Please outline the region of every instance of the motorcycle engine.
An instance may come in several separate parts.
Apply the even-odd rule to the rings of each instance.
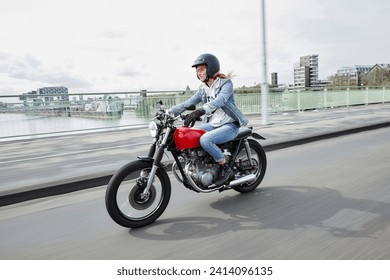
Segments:
[[[218,174],[219,164],[216,164],[212,158],[208,154],[208,153],[203,150],[193,150],[187,155],[188,161],[187,160],[188,170],[187,175],[191,176],[191,177],[198,186],[202,188],[207,187],[211,185]]]

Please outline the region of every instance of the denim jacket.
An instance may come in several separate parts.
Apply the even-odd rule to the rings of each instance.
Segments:
[[[203,106],[202,107],[205,111],[206,116],[211,115],[216,109],[220,108],[229,116],[239,123],[240,126],[244,126],[248,124],[248,120],[238,108],[235,103],[234,95],[233,90],[233,85],[230,79],[220,79],[219,84],[216,89],[215,95],[215,99],[209,102],[207,100],[207,95],[203,86],[201,86],[197,92],[190,98],[186,101],[174,106],[170,109],[174,114],[176,116],[182,112],[190,105],[196,105],[202,102]]]

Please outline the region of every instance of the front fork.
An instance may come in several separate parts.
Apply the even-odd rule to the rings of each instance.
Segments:
[[[149,152],[149,157],[153,157],[153,163],[152,168],[149,174],[149,178],[148,179],[147,184],[141,195],[142,200],[143,199],[147,199],[150,193],[149,192],[155,177],[157,170],[160,166],[161,161],[164,154],[164,152],[167,146],[166,144],[168,140],[172,128],[168,127],[166,130],[164,137],[162,141],[157,149],[157,153],[155,153],[155,149],[151,148]],[[158,144],[153,145],[156,147],[157,145]]]

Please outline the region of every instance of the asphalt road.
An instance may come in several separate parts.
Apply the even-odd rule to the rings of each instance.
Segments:
[[[125,229],[115,224],[106,213],[104,203],[104,187],[91,189],[59,196],[29,201],[0,208],[0,259],[240,259],[390,259],[390,194],[389,190],[390,128],[384,128],[268,152],[268,169],[261,187],[253,193],[244,195],[231,191],[221,193],[199,194],[190,191],[174,183],[170,205],[160,219],[151,226],[134,230]]]

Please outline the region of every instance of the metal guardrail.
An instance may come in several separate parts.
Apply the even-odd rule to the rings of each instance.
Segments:
[[[65,132],[75,130],[100,129],[124,126],[130,126],[136,124],[146,124],[154,115],[159,106],[157,103],[160,99],[167,108],[186,100],[192,95],[194,91],[140,91],[138,92],[116,92],[94,93],[71,93],[64,96],[42,95],[32,97],[7,95],[0,96],[0,123],[2,127],[0,138],[5,137],[55,132]],[[295,111],[364,105],[390,102],[390,88],[362,88],[355,88],[311,90],[307,89],[296,91],[270,88],[268,109],[270,113],[277,113],[289,111]],[[262,102],[260,89],[243,89],[235,91],[235,98],[237,106],[246,114],[261,114]],[[121,105],[125,113],[115,116],[92,114],[82,114],[81,109],[99,102],[104,102],[108,104],[116,103]],[[53,117],[49,126],[42,120],[38,123],[25,122],[28,115],[36,115]],[[78,121],[72,120],[72,124],[68,125],[65,117],[73,117],[90,118],[89,122]],[[34,129],[23,127],[33,125]],[[15,118],[15,114],[21,117]],[[58,126],[61,122],[62,126]]]

